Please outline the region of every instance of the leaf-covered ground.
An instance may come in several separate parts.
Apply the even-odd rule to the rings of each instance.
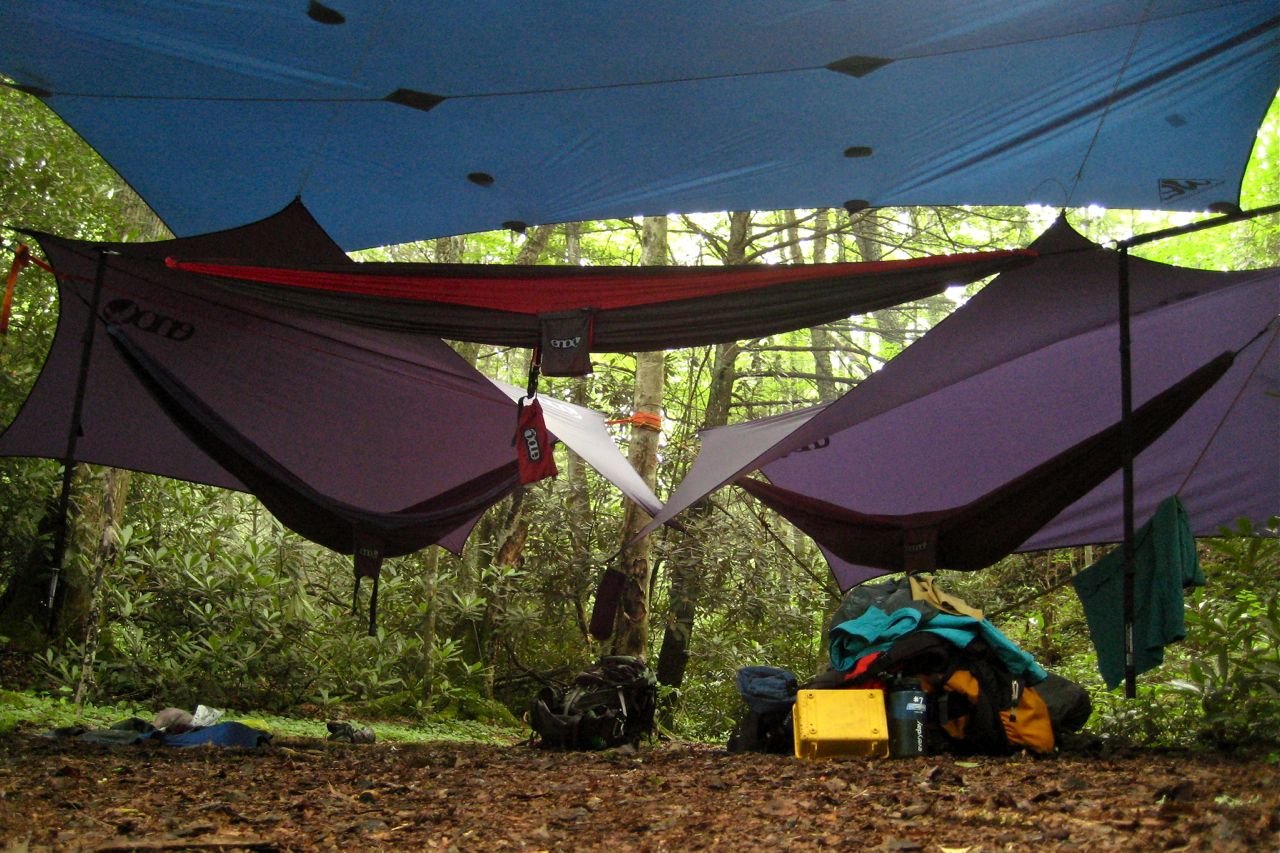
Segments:
[[[1128,752],[1110,755],[958,760],[950,757],[802,762],[789,757],[733,754],[714,746],[674,743],[597,753],[546,752],[519,744],[504,746],[453,743],[353,745],[306,739],[278,739],[272,746],[252,751],[163,747],[103,747],[15,732],[0,738],[0,850],[367,850],[390,849],[499,850],[877,849],[891,851],[1104,850],[1280,850],[1280,769],[1266,761],[1197,754]]]

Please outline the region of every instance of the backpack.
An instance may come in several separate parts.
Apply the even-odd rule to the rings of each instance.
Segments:
[[[985,661],[969,662],[967,669],[956,669],[943,682],[921,675],[921,684],[934,700],[935,710],[927,719],[938,734],[936,741],[945,751],[961,754],[1008,754],[1024,748],[1042,754],[1054,752],[1055,738],[1047,705],[1034,688]]]
[[[1055,734],[1049,707],[1039,693],[1022,677],[1013,675],[981,638],[976,638],[962,649],[932,632],[914,631],[899,638],[859,673],[856,681],[891,681],[894,676],[915,677],[927,695],[926,748],[929,753],[1006,755],[1026,748],[1038,753],[1051,753],[1055,746]]]
[[[789,670],[768,666],[745,666],[737,671],[737,683],[739,692],[747,706],[747,710],[738,721],[728,740],[727,748],[730,753],[751,752],[786,754],[794,751],[792,712],[798,687],[796,677]]]
[[[600,749],[635,743],[654,732],[657,691],[657,681],[642,659],[630,656],[606,656],[596,664],[579,674],[567,686],[549,685],[542,687],[531,704],[530,723],[534,732],[530,742],[545,748],[568,749]]]
[[[777,754],[790,754],[795,750],[792,711],[791,707],[787,707],[762,713],[748,709],[737,722],[728,739],[726,747],[729,753],[751,752]]]

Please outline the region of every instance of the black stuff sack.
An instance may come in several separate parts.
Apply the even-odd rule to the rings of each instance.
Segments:
[[[747,711],[738,722],[730,736],[727,746],[729,752],[758,752],[780,754],[791,753],[794,748],[792,712],[798,687],[796,677],[789,670],[767,666],[749,666],[738,669],[737,682],[739,692],[747,706]]]
[[[792,710],[788,707],[764,713],[748,710],[737,723],[727,742],[727,750],[732,753],[752,752],[776,754],[791,754],[794,750],[794,736]]]
[[[654,733],[657,692],[657,681],[642,659],[630,656],[608,656],[575,677],[568,686],[548,685],[539,690],[531,705],[530,723],[534,733],[530,743],[545,748],[583,750],[602,749],[635,743]]]

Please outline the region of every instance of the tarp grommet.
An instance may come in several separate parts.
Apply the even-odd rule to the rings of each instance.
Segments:
[[[327,25],[340,25],[346,22],[345,16],[334,8],[318,2],[315,0],[310,0],[307,11],[307,16],[316,22]]]

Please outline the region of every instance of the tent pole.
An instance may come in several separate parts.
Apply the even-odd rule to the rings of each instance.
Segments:
[[[1123,480],[1123,620],[1126,699],[1136,698],[1136,673],[1134,635],[1135,591],[1135,526],[1131,364],[1129,251],[1131,247],[1273,213],[1280,212],[1280,203],[1246,211],[1237,210],[1218,217],[1134,236],[1117,243],[1119,254],[1119,314]]]
[[[54,631],[57,612],[55,607],[61,572],[65,558],[70,497],[78,440],[81,430],[81,420],[96,326],[96,320],[105,276],[107,251],[99,249],[94,282],[87,322],[82,338],[82,346],[77,383],[63,461],[64,468],[55,529],[50,580],[47,599],[48,617],[47,631],[51,636]]]
[[[1196,232],[1210,228],[1280,212],[1280,203],[1244,211],[1237,211],[1213,218],[1133,236],[1126,240],[1117,242],[1119,247],[1130,248],[1159,240]]]
[[[1123,491],[1123,617],[1125,676],[1125,698],[1136,698],[1136,672],[1134,644],[1135,577],[1134,486],[1131,353],[1130,326],[1130,286],[1128,246],[1121,245],[1119,256],[1119,351],[1120,357]]]

